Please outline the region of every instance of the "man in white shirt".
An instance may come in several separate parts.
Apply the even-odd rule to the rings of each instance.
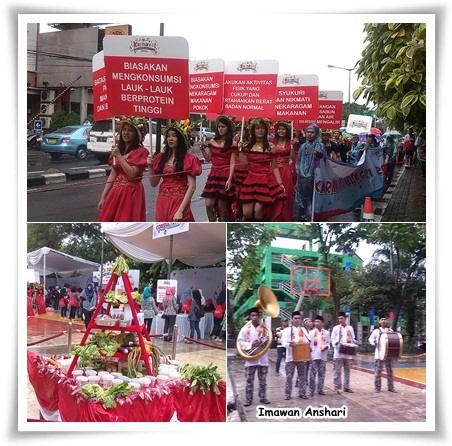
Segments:
[[[326,372],[326,367],[328,350],[330,346],[330,332],[324,328],[324,317],[318,314],[315,318],[314,324],[315,328],[310,331],[311,349],[311,360],[309,378],[309,396],[313,396],[316,392],[319,395],[325,395],[323,389]],[[315,384],[317,373],[318,375],[317,389]]]
[[[301,327],[301,315],[300,311],[294,311],[292,314],[292,326],[288,327],[283,331],[282,338],[282,343],[286,350],[285,370],[286,374],[285,389],[285,400],[290,400],[291,398],[293,377],[296,368],[298,373],[298,392],[299,398],[307,399],[306,392],[306,370],[308,362],[306,361],[294,361],[293,356],[293,345],[300,343],[309,343],[309,335],[307,331],[304,327]]]
[[[339,325],[334,326],[331,336],[331,344],[334,349],[333,362],[333,381],[334,393],[338,395],[341,393],[339,391],[342,387],[342,367],[344,370],[344,380],[343,384],[344,392],[353,393],[353,392],[350,388],[350,364],[354,355],[339,352],[341,345],[351,346],[358,343],[356,342],[353,327],[346,324],[346,316],[345,312],[340,312],[338,318]]]
[[[282,359],[285,355],[286,350],[284,346],[282,344],[282,338],[281,340],[283,330],[288,327],[288,321],[285,317],[281,321],[281,327],[278,327],[275,332],[275,336],[277,339],[277,358],[275,370],[277,376],[281,375],[280,374],[279,372]]]
[[[266,395],[267,391],[267,376],[269,367],[268,358],[268,351],[258,358],[252,360],[248,359],[245,362],[245,377],[246,381],[245,400],[244,406],[249,406],[252,404],[254,388],[254,379],[257,370],[259,385],[259,398],[261,403],[266,404],[271,403],[267,399]],[[247,351],[261,343],[261,338],[266,334],[260,321],[260,314],[258,308],[252,308],[249,313],[251,324],[247,323],[240,331],[237,340],[239,345],[242,350]]]
[[[381,334],[390,332],[394,332],[391,328],[387,327],[387,320],[386,316],[382,315],[379,320],[380,326],[373,330],[368,340],[370,344],[375,346],[375,357],[374,370],[375,376],[374,380],[375,390],[376,393],[380,393],[381,389],[381,374],[384,365],[387,373],[387,383],[388,391],[396,393],[396,390],[394,389],[393,370],[393,361],[390,357],[383,361],[379,359],[378,348],[378,344]]]

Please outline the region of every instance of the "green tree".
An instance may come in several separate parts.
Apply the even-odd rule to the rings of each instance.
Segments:
[[[54,112],[51,118],[49,129],[51,131],[53,131],[68,125],[80,125],[80,119],[78,114],[74,112],[69,112],[66,116],[66,114],[63,110],[59,110]]]
[[[243,291],[253,286],[258,275],[260,267],[262,248],[270,245],[277,235],[279,230],[277,226],[262,224],[251,224],[244,223],[240,224],[231,224],[227,225],[228,236],[227,240],[228,250],[228,284],[230,288],[236,288]]]
[[[361,60],[357,64],[357,75],[362,78],[361,86],[353,94],[354,101],[362,95],[368,105],[371,101],[375,106],[374,111],[377,116],[385,119],[389,126],[403,131],[407,126],[419,130],[425,127],[426,119],[426,23],[367,23],[364,27],[367,45],[363,51]]]
[[[405,224],[389,223],[387,224],[373,224],[366,227],[369,242],[377,244],[383,247],[375,253],[388,261],[391,274],[387,277],[392,278],[392,290],[390,294],[391,309],[394,313],[395,322],[397,323],[401,310],[404,306],[414,304],[415,295],[419,290],[414,279],[425,277],[426,248],[426,225],[421,223],[415,224]]]

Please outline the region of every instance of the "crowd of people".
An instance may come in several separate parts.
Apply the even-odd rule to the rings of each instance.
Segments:
[[[139,308],[143,315],[147,331],[150,333],[153,320],[158,314],[162,314],[165,321],[164,327],[165,341],[172,341],[173,332],[177,315],[181,313],[187,313],[190,324],[190,339],[202,339],[199,327],[200,320],[207,313],[213,313],[213,327],[209,334],[211,339],[221,343],[226,337],[226,291],[222,289],[215,300],[204,297],[201,289],[188,289],[181,296],[177,296],[175,288],[167,288],[166,295],[162,302],[157,302],[156,291],[149,282],[144,288],[142,294],[143,298]],[[59,314],[61,319],[66,319],[70,321],[84,321],[85,327],[89,325],[98,301],[98,291],[92,283],[88,283],[85,288],[75,287],[65,283],[63,287],[51,286],[45,291],[42,285],[27,284],[27,316],[33,316],[37,314],[47,314],[47,307],[55,314]],[[106,310],[102,307],[101,312]]]
[[[300,130],[294,129],[291,121],[280,120],[274,123],[264,117],[249,118],[241,127],[233,116],[219,115],[215,123],[215,136],[207,142],[203,137],[195,138],[194,144],[198,147],[205,162],[212,164],[201,194],[205,201],[207,221],[233,222],[238,221],[311,221],[314,180],[314,165],[316,157],[327,157],[342,163],[357,164],[366,150],[383,147],[385,155],[384,165],[386,188],[391,184],[395,164],[400,160],[401,150],[406,168],[411,167],[416,156],[425,176],[425,129],[417,135],[411,127],[400,141],[389,132],[379,142],[373,132],[366,133],[365,141],[360,141],[357,134],[349,135],[338,129],[331,131],[322,130],[314,123]],[[98,204],[99,221],[146,221],[146,202],[143,181],[144,173],[147,167],[149,173],[148,180],[152,187],[159,187],[155,206],[155,221],[169,221],[186,222],[195,221],[190,204],[196,188],[196,178],[202,174],[202,167],[199,157],[189,151],[194,140],[190,138],[188,129],[181,121],[172,123],[164,129],[164,145],[160,153],[149,153],[142,144],[146,129],[137,119],[124,119],[119,122],[119,142],[113,146],[109,161],[112,169]]]
[[[284,400],[291,400],[295,374],[295,385],[299,399],[308,399],[316,395],[326,395],[324,388],[329,350],[333,349],[333,377],[332,381],[333,394],[340,395],[342,391],[346,393],[353,393],[350,372],[352,362],[355,357],[358,343],[352,326],[348,324],[345,312],[339,312],[338,323],[330,330],[325,327],[323,315],[316,315],[314,321],[310,318],[302,319],[300,311],[292,311],[290,325],[288,319],[283,318],[275,333],[277,341],[277,358],[275,370],[276,377],[280,375],[280,369],[283,357],[285,364]],[[249,406],[253,403],[255,374],[258,376],[258,391],[259,401],[264,404],[270,404],[267,395],[267,378],[269,371],[268,350],[263,354],[254,349],[255,355],[245,359],[245,391],[244,406]],[[382,389],[381,381],[382,371],[386,369],[388,391],[395,393],[393,371],[394,358],[388,355],[383,361],[380,357],[378,347],[380,336],[384,333],[393,333],[392,329],[388,327],[388,318],[382,314],[379,318],[379,326],[372,331],[367,342],[375,348],[374,373],[374,391],[379,394]],[[261,313],[258,308],[252,308],[249,312],[249,321],[242,328],[237,338],[238,345],[246,352],[253,348],[267,345],[261,340],[266,334],[262,328]],[[302,354],[299,349],[302,345],[307,346],[308,354]]]

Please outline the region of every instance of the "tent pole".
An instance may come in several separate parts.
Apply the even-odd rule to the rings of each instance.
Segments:
[[[170,235],[170,243],[169,260],[169,264],[168,269],[167,280],[169,280],[171,275],[172,265],[172,261],[173,243],[173,235]]]

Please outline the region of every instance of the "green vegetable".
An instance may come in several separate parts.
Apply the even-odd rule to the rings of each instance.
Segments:
[[[217,371],[217,367],[209,363],[209,366],[181,364],[179,368],[182,378],[191,381],[191,387],[190,394],[193,394],[196,390],[200,389],[204,394],[212,389],[215,394],[220,394],[218,384],[221,380],[221,377]]]
[[[81,387],[82,395],[88,398],[93,398],[102,400],[106,408],[116,408],[115,396],[125,396],[129,394],[134,389],[133,386],[129,386],[126,382],[124,382],[116,386],[111,387],[105,391],[97,384],[86,384]]]

